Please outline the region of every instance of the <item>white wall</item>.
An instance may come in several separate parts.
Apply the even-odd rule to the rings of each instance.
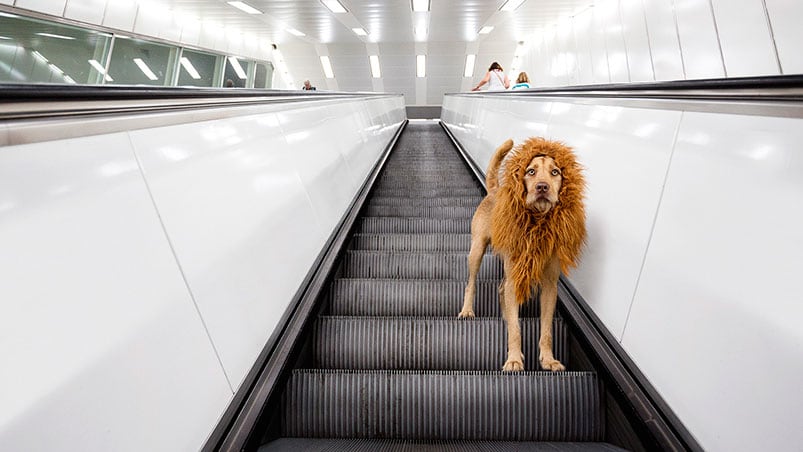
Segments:
[[[799,376],[803,370],[803,331],[799,327],[803,306],[798,300],[803,284],[796,274],[803,265],[803,211],[798,208],[803,190],[803,162],[798,151],[803,135],[803,119],[752,115],[748,106],[733,108],[737,114],[617,106],[611,103],[528,97],[447,96],[441,118],[479,165],[486,166],[494,149],[509,137],[518,142],[534,134],[563,141],[576,150],[588,180],[587,209],[588,242],[580,267],[568,278],[706,451],[796,450],[803,440]]]
[[[520,69],[529,73],[534,87],[678,80],[792,74],[803,73],[803,58],[798,48],[803,36],[798,25],[803,19],[803,7],[800,2],[771,0],[758,0],[596,0],[591,7],[548,27],[534,31]]]
[[[240,116],[230,113],[222,119],[51,141],[16,144],[27,132],[0,122],[0,305],[0,449],[34,451],[61,449],[92,451],[198,451],[221,416],[364,179],[405,117],[402,96],[274,104]]]

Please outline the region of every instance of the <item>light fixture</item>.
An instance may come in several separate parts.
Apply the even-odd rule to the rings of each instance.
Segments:
[[[525,0],[508,0],[500,7],[500,11],[508,11],[508,12],[516,10],[524,1]]]
[[[228,4],[249,14],[263,14],[263,12],[241,1],[229,1]]]
[[[239,62],[237,58],[229,55],[228,60],[229,62],[232,66],[235,72],[240,79],[246,79],[247,77],[246,73],[245,72]]]
[[[153,81],[157,80],[158,78],[153,72],[141,58],[134,58],[133,60],[135,63],[144,74],[148,78]]]
[[[466,56],[466,60],[464,72],[464,77],[472,77],[473,75],[475,63],[476,55],[474,54],[469,54]]]
[[[335,0],[320,0],[331,12],[336,13],[346,13],[347,11],[339,1]]]
[[[12,38],[4,36],[0,36],[0,40],[11,40]]]
[[[380,78],[381,76],[379,61],[379,57],[376,55],[370,55],[369,57],[371,70],[373,78]]]
[[[412,0],[412,8],[414,12],[426,12],[430,10],[430,1],[428,0]]]
[[[368,34],[366,30],[362,28],[352,28],[352,30],[356,35],[361,36],[367,36]]]
[[[55,34],[40,32],[41,33],[35,33],[40,36],[41,36],[54,38],[66,40],[75,40],[76,38],[68,36],[66,36]]]
[[[107,74],[105,69],[97,60],[91,59],[87,61],[89,62],[89,64],[101,74],[104,75],[105,80],[108,81],[113,81],[112,77],[111,77]]]
[[[321,56],[320,58],[321,62],[326,78],[334,78],[334,76],[330,60],[328,56]]]
[[[478,33],[481,34],[488,34],[495,28],[492,26],[485,26],[481,28]]]
[[[12,14],[3,12],[0,12],[0,17],[14,18],[18,18],[20,16]]]
[[[417,65],[416,63],[417,72],[416,70],[417,77],[422,78],[420,77],[425,77],[426,67],[426,56],[424,55],[417,55]]]
[[[427,29],[426,25],[419,25],[415,27],[414,33],[417,39],[425,39],[427,34]]]
[[[64,75],[64,79],[69,83],[74,84],[76,84],[75,80],[73,79],[68,75]]]
[[[193,79],[197,80],[201,78],[200,74],[198,72],[191,62],[187,57],[181,57],[180,62],[182,66],[188,73]]]
[[[304,33],[293,28],[287,28],[287,31],[292,34],[299,37],[304,36],[306,36],[305,33]]]
[[[39,52],[35,50],[31,52],[33,53],[32,54],[43,63],[45,64],[49,63],[49,60],[46,58]]]
[[[61,75],[63,75],[63,70],[62,70],[57,66],[51,63],[48,64],[48,65],[52,71],[53,71]]]

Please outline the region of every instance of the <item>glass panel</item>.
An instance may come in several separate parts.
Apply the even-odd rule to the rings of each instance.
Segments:
[[[224,87],[246,87],[247,75],[248,62],[244,60],[240,60],[236,57],[228,56],[226,62],[224,74]]]
[[[115,38],[109,70],[109,74],[112,80],[107,79],[107,83],[120,84],[130,84],[168,86],[172,84],[172,61],[178,53],[178,48],[126,37],[116,36]]]
[[[271,88],[272,86],[273,67],[270,63],[266,63],[256,62],[256,69],[254,87],[257,88]]]
[[[96,84],[102,82],[102,73],[108,54],[111,38],[110,34],[87,30],[28,18],[0,11],[0,82],[25,83],[59,83]],[[95,69],[94,64],[100,69]]]
[[[216,70],[218,66],[218,61],[223,57],[215,55],[184,49],[182,55],[180,62],[178,81],[178,86],[199,86],[210,87],[215,86],[216,74]]]

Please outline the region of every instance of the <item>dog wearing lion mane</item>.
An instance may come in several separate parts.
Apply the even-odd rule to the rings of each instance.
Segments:
[[[487,194],[477,208],[471,222],[471,245],[468,259],[469,277],[459,318],[474,317],[473,304],[475,296],[477,275],[487,246],[491,244],[494,251],[504,262],[504,278],[499,288],[501,311],[507,327],[508,341],[507,359],[503,366],[503,371],[523,371],[524,367],[519,320],[519,307],[530,299],[534,291],[540,289],[540,319],[539,362],[543,369],[553,371],[565,370],[564,365],[555,359],[553,352],[552,328],[557,299],[557,285],[561,272],[566,273],[577,265],[585,240],[585,211],[583,201],[585,183],[581,168],[570,148],[562,143],[533,136],[513,149],[513,140],[508,140],[496,150],[489,164],[486,179]]]

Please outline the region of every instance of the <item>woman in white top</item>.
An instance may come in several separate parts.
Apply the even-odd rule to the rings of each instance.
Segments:
[[[474,91],[478,91],[484,84],[488,83],[488,91],[499,91],[508,89],[510,85],[510,81],[503,71],[501,65],[497,62],[493,62],[489,68],[484,78],[480,81],[478,85],[471,90]]]

